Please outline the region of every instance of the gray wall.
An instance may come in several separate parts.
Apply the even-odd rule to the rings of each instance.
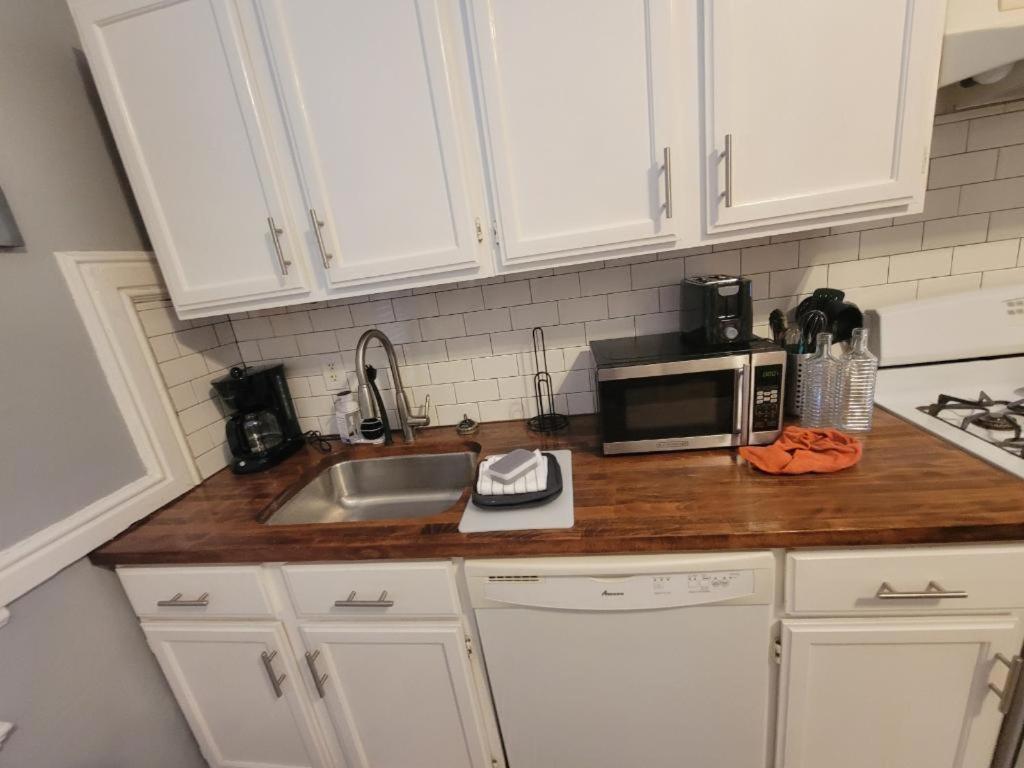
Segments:
[[[86,92],[73,48],[79,43],[64,0],[3,0],[0,4],[0,181],[25,241],[25,249],[0,251],[0,407],[0,419],[6,438],[0,441],[0,487],[4,497],[0,518],[0,548],[4,548],[142,475],[143,471],[52,253],[61,250],[138,250],[142,244]]]
[[[75,51],[78,41],[65,0],[0,0],[0,181],[26,242],[24,250],[0,251],[0,419],[0,550],[142,475],[142,469],[52,254],[58,250],[134,250],[144,243],[84,84]],[[11,605],[11,622],[0,631],[0,718],[18,725],[0,754],[2,768],[194,768],[205,764],[146,644],[114,574],[80,561]]]
[[[144,639],[143,634],[113,572],[93,566],[83,559],[11,605],[11,622],[0,631],[0,719],[15,722],[17,726],[0,753],[1,768],[198,768],[206,765]]]

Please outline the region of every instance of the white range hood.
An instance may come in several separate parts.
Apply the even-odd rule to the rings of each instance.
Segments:
[[[1024,0],[949,0],[939,80],[939,87],[955,83],[1009,65],[1024,58]]]

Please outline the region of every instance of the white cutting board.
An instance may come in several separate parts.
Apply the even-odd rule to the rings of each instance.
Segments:
[[[561,469],[563,484],[563,490],[558,497],[542,505],[516,509],[483,509],[477,506],[470,500],[467,504],[459,525],[459,532],[467,533],[537,529],[571,528],[574,523],[572,461],[570,450],[545,451],[555,457]]]

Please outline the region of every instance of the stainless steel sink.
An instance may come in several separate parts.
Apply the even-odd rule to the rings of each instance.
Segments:
[[[423,517],[440,513],[452,506],[473,482],[477,454],[472,452],[405,455],[343,461],[326,469],[285,503],[264,522],[271,525],[283,524],[325,523]]]

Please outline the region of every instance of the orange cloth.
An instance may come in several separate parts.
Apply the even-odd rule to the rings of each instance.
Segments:
[[[747,461],[765,473],[775,474],[831,473],[853,466],[861,459],[862,446],[859,440],[834,429],[810,429],[791,426],[785,428],[782,435],[771,446],[741,447],[738,452]]]

